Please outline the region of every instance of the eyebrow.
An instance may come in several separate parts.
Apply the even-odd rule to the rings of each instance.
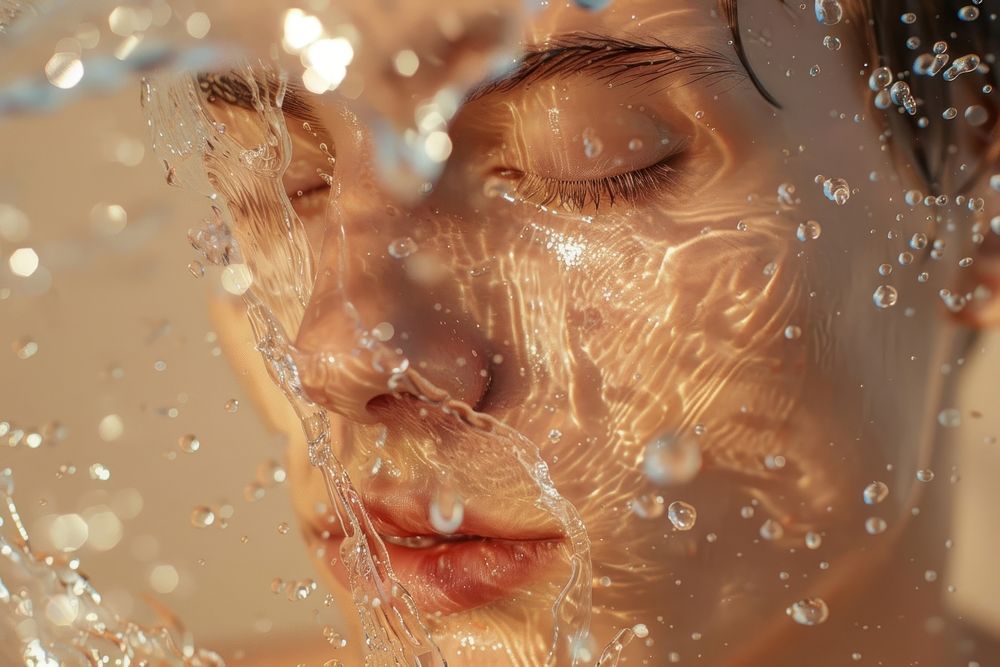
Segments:
[[[778,109],[782,107],[762,85],[750,67],[738,36],[739,31],[735,21],[735,4],[722,0],[723,7],[732,7],[733,17],[726,16],[732,27],[738,61],[710,48],[699,46],[676,46],[654,38],[641,41],[589,33],[568,33],[530,48],[514,60],[509,72],[474,88],[465,96],[464,104],[498,92],[508,92],[518,87],[554,77],[585,73],[610,84],[621,83],[648,85],[659,81],[670,80],[666,88],[676,82],[679,76],[686,77],[685,84],[729,78],[749,79],[767,102]],[[253,109],[255,93],[236,73],[198,73],[198,84],[211,101],[218,100]],[[318,126],[322,125],[304,88],[289,80],[281,109],[287,114]],[[257,84],[273,98],[277,88],[277,79],[271,74]]]
[[[687,77],[687,83],[734,77],[755,79],[742,59],[736,62],[722,53],[706,47],[672,45],[657,39],[634,40],[587,33],[570,33],[531,47],[515,60],[510,72],[474,88],[466,97],[466,103],[497,92],[504,92],[545,79],[581,73],[591,74],[598,80],[613,84],[622,83],[646,85],[683,75]],[[765,100],[774,105],[773,98],[765,94]]]

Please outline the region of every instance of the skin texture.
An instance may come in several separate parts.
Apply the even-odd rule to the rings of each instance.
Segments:
[[[521,446],[537,448],[558,491],[575,509],[587,530],[593,573],[593,656],[621,629],[646,624],[650,641],[637,640],[624,654],[649,665],[696,654],[704,665],[785,663],[812,641],[862,646],[848,614],[877,590],[871,586],[904,531],[916,496],[913,471],[927,465],[937,433],[934,422],[950,380],[935,371],[958,357],[969,328],[990,325],[995,305],[984,298],[956,317],[943,307],[937,292],[997,284],[990,244],[974,247],[966,230],[984,215],[959,206],[942,211],[906,205],[904,192],[925,187],[892,140],[865,84],[870,60],[862,23],[821,26],[808,10],[755,0],[739,6],[749,61],[780,109],[763,98],[737,60],[729,27],[712,1],[620,1],[598,14],[557,3],[529,19],[522,40],[528,50],[576,33],[710,50],[692,69],[657,78],[609,77],[590,68],[497,89],[462,106],[448,127],[453,151],[432,191],[420,199],[385,183],[376,160],[380,109],[401,109],[435,77],[394,90],[392,75],[368,68],[371,107],[329,95],[311,100],[317,123],[285,117],[293,154],[282,183],[307,238],[314,281],[292,334],[304,392],[330,413],[335,451],[384,534],[398,535],[405,515],[428,530],[431,504],[460,496],[471,533],[555,542],[553,558],[498,564],[497,591],[469,593],[452,564],[433,572],[397,567],[451,665],[538,664],[547,647],[547,612],[567,575],[569,548],[559,544],[565,525],[538,505],[539,486],[513,453]],[[338,550],[324,480],[310,464],[298,420],[258,367],[251,377],[261,410],[293,440],[288,450],[293,496],[306,539],[344,612],[350,651],[362,645],[342,573],[327,564]],[[649,443],[664,435],[701,454],[698,474],[685,484],[658,484],[648,476]],[[632,172],[654,164],[669,165],[643,187],[600,200],[566,185]],[[252,354],[240,306],[217,304],[217,322],[232,355]],[[784,613],[790,603],[821,596],[833,609],[831,621],[815,628],[796,626]],[[660,514],[646,518],[636,506],[662,507],[679,499],[698,509],[693,530],[678,531]],[[240,107],[214,104],[210,113],[252,145],[252,115]],[[914,232],[949,240],[942,260],[906,246]],[[816,176],[845,179],[852,193],[842,207],[824,197]],[[872,479],[886,482],[891,495],[874,509],[862,503],[861,491]],[[898,305],[875,308],[871,294],[882,283],[899,289]],[[801,241],[796,229],[808,220],[820,223],[820,238]],[[888,521],[888,532],[868,536],[863,522],[873,515]],[[250,226],[253,208],[229,208],[235,227]],[[393,369],[405,364],[410,383],[392,389]],[[407,238],[417,250],[401,259],[391,246]],[[820,550],[803,546],[808,531],[823,535]],[[831,32],[844,42],[839,52],[822,46]],[[957,262],[975,255],[977,268],[963,273]],[[902,267],[895,258],[908,250],[916,259]],[[993,199],[980,181],[968,192]],[[769,520],[780,526],[780,536],[761,528]],[[875,270],[883,262],[894,266],[890,277]]]

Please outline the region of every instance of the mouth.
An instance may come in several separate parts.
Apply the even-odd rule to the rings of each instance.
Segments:
[[[453,534],[443,534],[434,528],[426,512],[428,497],[421,494],[405,494],[389,492],[365,497],[363,502],[373,526],[385,545],[392,569],[423,613],[450,614],[469,610],[507,599],[513,599],[533,582],[544,579],[558,559],[558,553],[565,538],[553,519],[527,502],[514,500],[507,504],[490,501],[490,506],[507,508],[503,515],[493,514],[472,501],[466,504],[463,521]],[[311,524],[313,538],[328,545],[327,554],[337,554],[345,535],[339,530],[332,534],[327,525],[323,529]],[[327,567],[345,589],[349,586],[348,573],[340,559],[326,557]]]

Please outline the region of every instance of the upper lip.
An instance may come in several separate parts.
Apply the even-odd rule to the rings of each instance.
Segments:
[[[520,499],[470,498],[465,504],[462,523],[454,533],[446,535],[435,528],[429,519],[429,509],[432,498],[431,491],[396,488],[389,488],[362,493],[362,501],[375,529],[380,535],[405,538],[418,536],[472,538],[515,541],[541,541],[562,539],[565,535],[559,522],[552,516],[535,506],[533,502]],[[337,537],[343,537],[342,529],[330,530],[331,526],[324,526],[323,530]]]

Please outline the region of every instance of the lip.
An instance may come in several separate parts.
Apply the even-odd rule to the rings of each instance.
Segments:
[[[462,524],[453,534],[443,535],[433,527],[427,515],[430,497],[427,493],[386,489],[381,493],[364,495],[363,503],[376,531],[383,539],[393,571],[423,613],[451,614],[476,608],[514,596],[528,584],[544,576],[556,558],[564,537],[555,520],[529,503],[513,499],[503,503],[491,498],[488,506],[507,509],[501,514],[488,511],[473,500],[466,503]],[[309,524],[313,537],[338,550],[344,536],[343,531]],[[349,588],[348,572],[339,559],[326,559],[328,568],[344,588]],[[527,511],[521,512],[518,506],[524,504]]]

